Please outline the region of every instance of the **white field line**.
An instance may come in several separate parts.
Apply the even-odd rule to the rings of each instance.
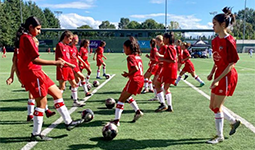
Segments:
[[[228,107],[223,106],[223,110],[224,109],[227,111],[236,118],[241,121],[242,124],[244,125],[254,133],[255,133],[255,127],[249,122],[240,116],[234,113],[234,112],[227,108]],[[210,96],[205,93],[201,90],[196,87],[187,81],[185,80],[183,80],[184,82],[195,90],[199,93],[205,97],[209,100],[210,100]]]
[[[42,135],[47,135],[49,133],[58,125],[63,121],[62,117],[61,117],[54,122],[48,127],[41,132]],[[108,79],[97,87],[97,88],[93,90],[91,94],[92,94],[92,95],[85,98],[85,102],[86,101],[91,97],[101,88],[115,76],[115,74],[114,74],[112,75],[111,75],[109,79]],[[33,148],[38,142],[36,141],[32,141],[34,142],[29,142],[20,150],[29,150]],[[79,107],[73,107],[69,110],[69,114],[71,114]]]

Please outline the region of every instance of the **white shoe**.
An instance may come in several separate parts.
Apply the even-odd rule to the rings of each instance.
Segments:
[[[215,137],[207,141],[208,144],[216,144],[224,141],[224,137],[223,137],[216,135]]]
[[[73,103],[73,107],[82,107],[86,105],[86,104],[78,101],[74,101]]]

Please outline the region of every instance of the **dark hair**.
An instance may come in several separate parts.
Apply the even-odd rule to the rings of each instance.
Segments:
[[[150,40],[150,43],[153,49],[154,48],[156,47],[156,40],[154,38]]]
[[[80,44],[79,52],[80,50],[85,44],[85,43],[89,43],[89,40],[85,39],[83,39]]]
[[[19,47],[20,36],[25,33],[28,33],[29,31],[29,27],[31,24],[34,28],[42,24],[40,22],[35,16],[30,16],[32,17],[27,18],[24,24],[23,22],[16,33],[16,37],[15,42],[14,44],[16,48],[20,48]]]
[[[124,42],[124,46],[127,46],[125,47],[130,48],[132,54],[136,54],[140,55],[141,53],[138,42],[135,40],[130,41],[132,40],[127,40]]]
[[[168,40],[169,38],[169,44],[172,45],[175,41],[174,33],[172,32],[168,33],[165,33],[163,37],[167,38]]]
[[[235,15],[231,13],[232,8],[228,7],[226,7],[221,10],[225,13],[217,14],[213,19],[219,22],[219,24],[223,24],[221,23],[225,22],[226,26],[225,25],[226,29],[229,25],[233,25],[233,24],[235,21]]]
[[[100,45],[98,46],[102,46],[101,47],[107,43],[105,41],[101,41]]]
[[[71,31],[67,30],[65,30],[62,34],[59,41],[60,43],[65,37],[69,37],[74,35],[73,34]]]
[[[191,44],[190,43],[182,42],[182,45],[186,47],[184,48],[187,48],[191,46]]]

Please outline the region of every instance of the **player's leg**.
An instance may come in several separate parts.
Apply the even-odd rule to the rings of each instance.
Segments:
[[[102,62],[103,68],[103,76],[106,76],[106,66],[105,62]]]
[[[59,88],[61,92],[62,94],[65,89],[65,81],[63,80],[59,80]]]
[[[101,79],[100,74],[101,65],[99,65],[97,70],[97,74],[96,79]]]
[[[150,76],[151,76],[151,73],[147,70],[145,74],[144,75],[144,88],[142,92],[144,94],[148,92],[149,92],[149,88],[148,88]]]
[[[85,104],[78,101],[78,87],[75,81],[75,79],[71,79],[73,80],[69,80],[69,82],[71,86],[71,92],[73,100],[73,106],[76,107],[81,107],[85,106]]]
[[[160,102],[160,107],[159,105],[158,109],[155,110],[155,112],[159,112],[167,109],[167,107],[165,103],[164,93],[162,89],[162,83],[157,80],[155,83],[155,85],[157,92],[157,96]]]
[[[201,80],[198,75],[196,75],[195,71],[192,71],[191,73],[192,77],[200,83],[200,87],[204,86],[204,81]]]
[[[179,75],[177,79],[176,80],[174,85],[177,86],[182,77],[182,75],[186,73],[186,71],[182,70]]]
[[[132,122],[136,122],[142,115],[143,117],[143,113],[139,108],[135,99],[131,96],[127,99],[127,101],[134,110],[135,111],[134,120],[133,118]]]
[[[170,91],[170,87],[169,89],[170,85],[170,83],[166,83],[164,86],[164,87],[166,98],[167,103],[168,107],[166,110],[166,111],[171,112],[173,112],[172,99],[172,95]]]
[[[81,80],[81,84],[83,88],[85,94],[85,98],[87,96],[91,96],[91,95],[88,91],[88,90],[85,77],[81,72],[76,72],[77,77]]]

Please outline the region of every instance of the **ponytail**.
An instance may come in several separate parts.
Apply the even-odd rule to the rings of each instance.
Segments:
[[[232,12],[232,8],[228,7],[225,7],[221,10],[225,13],[218,14],[212,19],[214,19],[220,23],[221,25],[224,21],[226,25],[225,24],[226,29],[229,25],[233,25],[235,22],[235,16],[236,15],[232,14],[231,10]]]

